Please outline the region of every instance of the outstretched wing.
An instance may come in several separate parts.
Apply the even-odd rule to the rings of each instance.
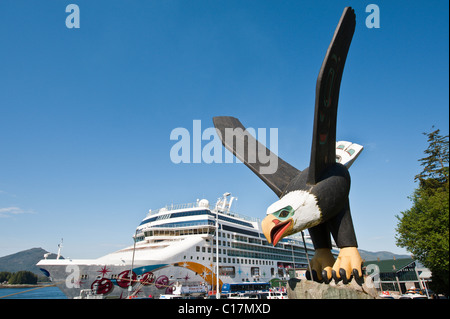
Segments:
[[[321,175],[328,167],[336,162],[336,127],[338,102],[340,85],[347,55],[355,28],[356,23],[354,10],[349,7],[345,8],[328,49],[317,79],[314,124],[310,163],[307,182],[309,184],[316,184],[320,179]]]
[[[292,179],[301,172],[280,158],[255,139],[244,127],[239,120],[233,117],[222,116],[213,118],[214,125],[224,146],[230,151],[249,168],[280,197]]]

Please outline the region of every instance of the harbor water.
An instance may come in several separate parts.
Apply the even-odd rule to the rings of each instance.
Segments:
[[[67,299],[67,297],[63,294],[59,288],[55,287],[38,287],[36,288],[4,288],[0,289],[0,300],[3,299]]]

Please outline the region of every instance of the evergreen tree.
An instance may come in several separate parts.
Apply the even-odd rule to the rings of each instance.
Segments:
[[[1,273],[0,271],[0,284],[5,282],[9,282],[8,281],[12,274],[11,273],[6,271],[2,271]]]
[[[402,216],[396,216],[398,220],[396,241],[398,246],[403,247],[413,254],[415,258],[432,271],[432,279],[431,288],[437,293],[449,294],[449,144],[448,135],[443,137],[438,129],[430,133],[424,133],[428,138],[429,146],[425,152],[427,156],[419,160],[424,168],[422,172],[414,177],[419,182],[419,186],[410,198],[413,204],[410,210],[401,212]]]
[[[10,278],[8,282],[10,284],[37,284],[37,275],[29,271],[17,271],[19,272],[13,274]]]

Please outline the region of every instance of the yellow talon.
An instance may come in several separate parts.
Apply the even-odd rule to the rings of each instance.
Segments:
[[[339,280],[343,279],[345,284],[349,281],[352,275],[354,269],[357,270],[359,278],[362,278],[362,265],[363,261],[356,247],[347,247],[339,249],[341,250],[332,268],[333,274],[336,278],[335,279]],[[345,271],[346,278],[341,278],[341,270]]]

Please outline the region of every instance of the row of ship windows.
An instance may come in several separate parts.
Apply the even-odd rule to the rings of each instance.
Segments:
[[[210,220],[199,220],[201,221],[188,222],[184,222],[170,223],[152,226],[152,230],[145,231],[144,234],[145,237],[154,236],[175,236],[188,235],[205,234],[214,235],[215,231],[214,222]],[[241,233],[246,235],[251,236],[257,237],[256,241],[261,242],[259,236],[256,232],[238,228],[226,225],[220,225],[225,230],[236,233]],[[141,235],[135,240],[139,241],[145,238]],[[197,227],[192,228],[178,229],[181,227],[191,227],[196,225]],[[244,238],[248,238],[239,235],[235,235]],[[199,226],[211,226],[209,227],[198,227]],[[165,228],[160,230],[157,228]],[[169,228],[176,228],[173,230]]]
[[[175,218],[191,216],[204,215],[215,217],[217,215],[208,210],[200,210],[198,211],[181,212],[175,213],[170,213],[153,217],[146,219],[139,224],[141,225],[146,224],[151,222],[156,221]],[[233,218],[221,215],[218,215],[219,219],[222,220],[234,223],[235,224],[246,226],[252,228],[254,227],[251,223]]]
[[[228,250],[228,255],[237,256],[245,256],[250,254],[255,258],[274,258],[273,254],[279,255],[288,256],[292,259],[292,255],[299,258],[306,258],[306,254],[302,251],[295,249],[294,251],[286,249],[280,249],[276,248],[239,243],[224,241],[219,240],[218,243],[220,246],[224,246],[239,249],[239,251],[233,250]],[[200,252],[199,248],[201,247],[197,246],[195,251]],[[212,248],[208,247],[207,252],[210,253]],[[264,252],[270,254],[258,254],[258,252]],[[202,247],[202,252],[206,252],[205,247]],[[213,240],[213,245],[214,247],[217,241]],[[213,248],[213,253],[216,253],[216,248]],[[226,254],[226,249],[223,249],[223,253]],[[259,255],[264,255],[264,257],[256,257]],[[220,247],[219,249],[219,253],[222,253]],[[246,253],[245,251],[250,251],[250,253]]]
[[[306,260],[306,256],[304,252],[301,248],[286,244],[279,244],[275,247],[262,245],[260,239],[222,232],[218,232],[218,238],[226,238],[223,240],[218,240],[218,244],[222,246],[239,249],[235,250],[232,249],[228,250],[228,256],[237,257],[242,257],[264,259],[270,259],[286,261],[292,261],[293,256],[297,262]],[[197,246],[195,251],[200,252],[200,248],[203,253],[211,253],[211,247],[201,247]],[[151,230],[144,235],[149,236],[163,232],[166,236],[168,231]],[[180,233],[184,231],[200,231],[203,229],[191,229],[189,230],[180,230],[172,231],[170,232]],[[214,233],[216,229],[205,229],[205,234],[207,230]],[[216,240],[212,239],[213,246],[216,246]],[[229,242],[225,239],[235,240],[236,242]],[[216,254],[216,248],[213,248],[213,254]],[[226,249],[223,249],[223,254],[227,254]],[[222,254],[222,248],[219,248],[219,253]],[[246,243],[255,244],[257,245],[250,245]],[[198,256],[196,260],[200,260]],[[202,260],[206,260],[204,256]],[[206,241],[209,242],[208,238]]]
[[[247,245],[248,247],[248,251],[242,250],[227,249],[223,249],[219,248],[219,254],[227,255],[233,257],[237,257],[256,258],[257,260],[250,261],[250,258],[248,262],[249,263],[264,265],[274,265],[272,260],[291,261],[294,257],[296,262],[302,262],[306,261],[306,255],[302,254],[294,253],[294,256],[293,256],[287,252],[283,252],[283,254],[276,252],[278,254],[267,254],[253,251],[260,247],[251,246]],[[196,252],[209,253],[216,254],[216,248],[196,246]],[[247,264],[247,259],[241,258],[236,258],[236,263],[242,263]],[[231,263],[230,259],[234,263],[235,258],[228,258],[228,262]],[[196,260],[200,260],[198,255]],[[221,262],[221,257],[219,257],[219,262]],[[226,262],[226,257],[224,257],[224,262]],[[206,260],[204,256],[202,260]],[[191,256],[191,260],[194,258]]]
[[[188,229],[166,230],[155,230],[145,231],[144,234],[145,237],[158,236],[178,236],[187,235],[204,234],[208,234],[212,235],[216,232],[214,228],[194,228],[192,229]],[[144,237],[139,237],[138,236],[137,241],[144,239]]]
[[[274,261],[268,260],[261,260],[249,259],[243,258],[219,257],[219,263],[230,263],[235,264],[256,265],[274,265]],[[206,260],[211,261],[211,257],[207,257],[207,259],[203,256],[201,259],[200,256],[196,256],[196,260]],[[194,260],[194,256],[190,256],[190,258],[186,258],[189,257],[185,255],[184,257],[185,261],[187,259]],[[216,258],[215,256],[212,258],[213,262],[216,262]]]
[[[306,259],[306,255],[303,250],[295,249],[294,250],[286,248],[285,249],[281,249],[269,247],[261,246],[257,246],[241,243],[232,243],[230,247],[235,248],[241,250],[247,250],[256,252],[271,253],[269,254],[286,255],[291,256],[293,255],[299,257],[305,257]]]
[[[294,254],[298,255],[297,251],[298,252],[303,252],[302,248],[286,244],[279,243],[274,247],[272,246],[265,240],[249,237],[244,236],[236,234],[232,234],[218,231],[218,237],[226,238],[240,242],[261,245],[263,245],[258,247],[253,246],[252,245],[250,249],[268,252],[272,252],[279,251],[279,253],[285,254],[290,253],[284,250],[294,250]],[[196,228],[194,229],[166,230],[152,230],[144,232],[145,237],[158,236],[175,236],[197,234],[204,234],[215,235],[215,228]],[[144,237],[139,237],[135,240],[140,241],[144,239]],[[229,242],[223,245],[231,246]],[[219,245],[221,245],[221,240],[219,240]],[[212,243],[215,244],[215,238]],[[238,248],[245,248],[243,247],[235,247]],[[244,247],[248,249],[250,248]]]
[[[293,247],[289,245],[285,245],[285,249],[281,249],[278,247],[265,246],[257,245],[252,245],[241,242],[235,242],[223,241],[219,240],[218,242],[220,246],[225,246],[238,249],[241,251],[232,251],[233,256],[242,256],[242,252],[245,257],[245,250],[249,251],[253,254],[255,254],[255,258],[274,258],[273,254],[279,255],[288,256],[292,259],[292,255],[299,258],[306,258],[306,253],[298,247]],[[264,255],[263,253],[264,257],[256,257],[255,252],[269,253]],[[255,241],[253,238],[247,238],[250,240],[247,242],[251,243]],[[213,242],[213,246],[215,246],[216,242],[214,238]],[[207,248],[209,253],[211,248]],[[230,239],[233,239],[233,234]],[[203,246],[202,249],[206,249]],[[224,248],[224,254],[226,253]],[[230,256],[231,251],[229,251]],[[214,252],[215,254],[215,247]],[[220,247],[219,252],[220,254]]]
[[[222,276],[229,276],[233,278],[236,276],[236,267],[232,266],[219,266],[219,275]],[[243,276],[246,276],[257,277],[261,276],[260,268],[258,267],[251,267],[250,269],[250,273],[247,273],[243,274],[242,270],[239,270],[238,273]],[[270,270],[270,276],[274,277],[275,273],[275,268],[271,267]],[[278,273],[280,277],[284,276],[283,270],[282,269],[278,269]],[[242,278],[243,283],[244,282],[249,282],[249,278]],[[208,272],[204,272],[200,274],[203,275],[208,275]],[[265,272],[261,275],[266,276],[268,275]],[[195,274],[198,275],[198,273]]]

